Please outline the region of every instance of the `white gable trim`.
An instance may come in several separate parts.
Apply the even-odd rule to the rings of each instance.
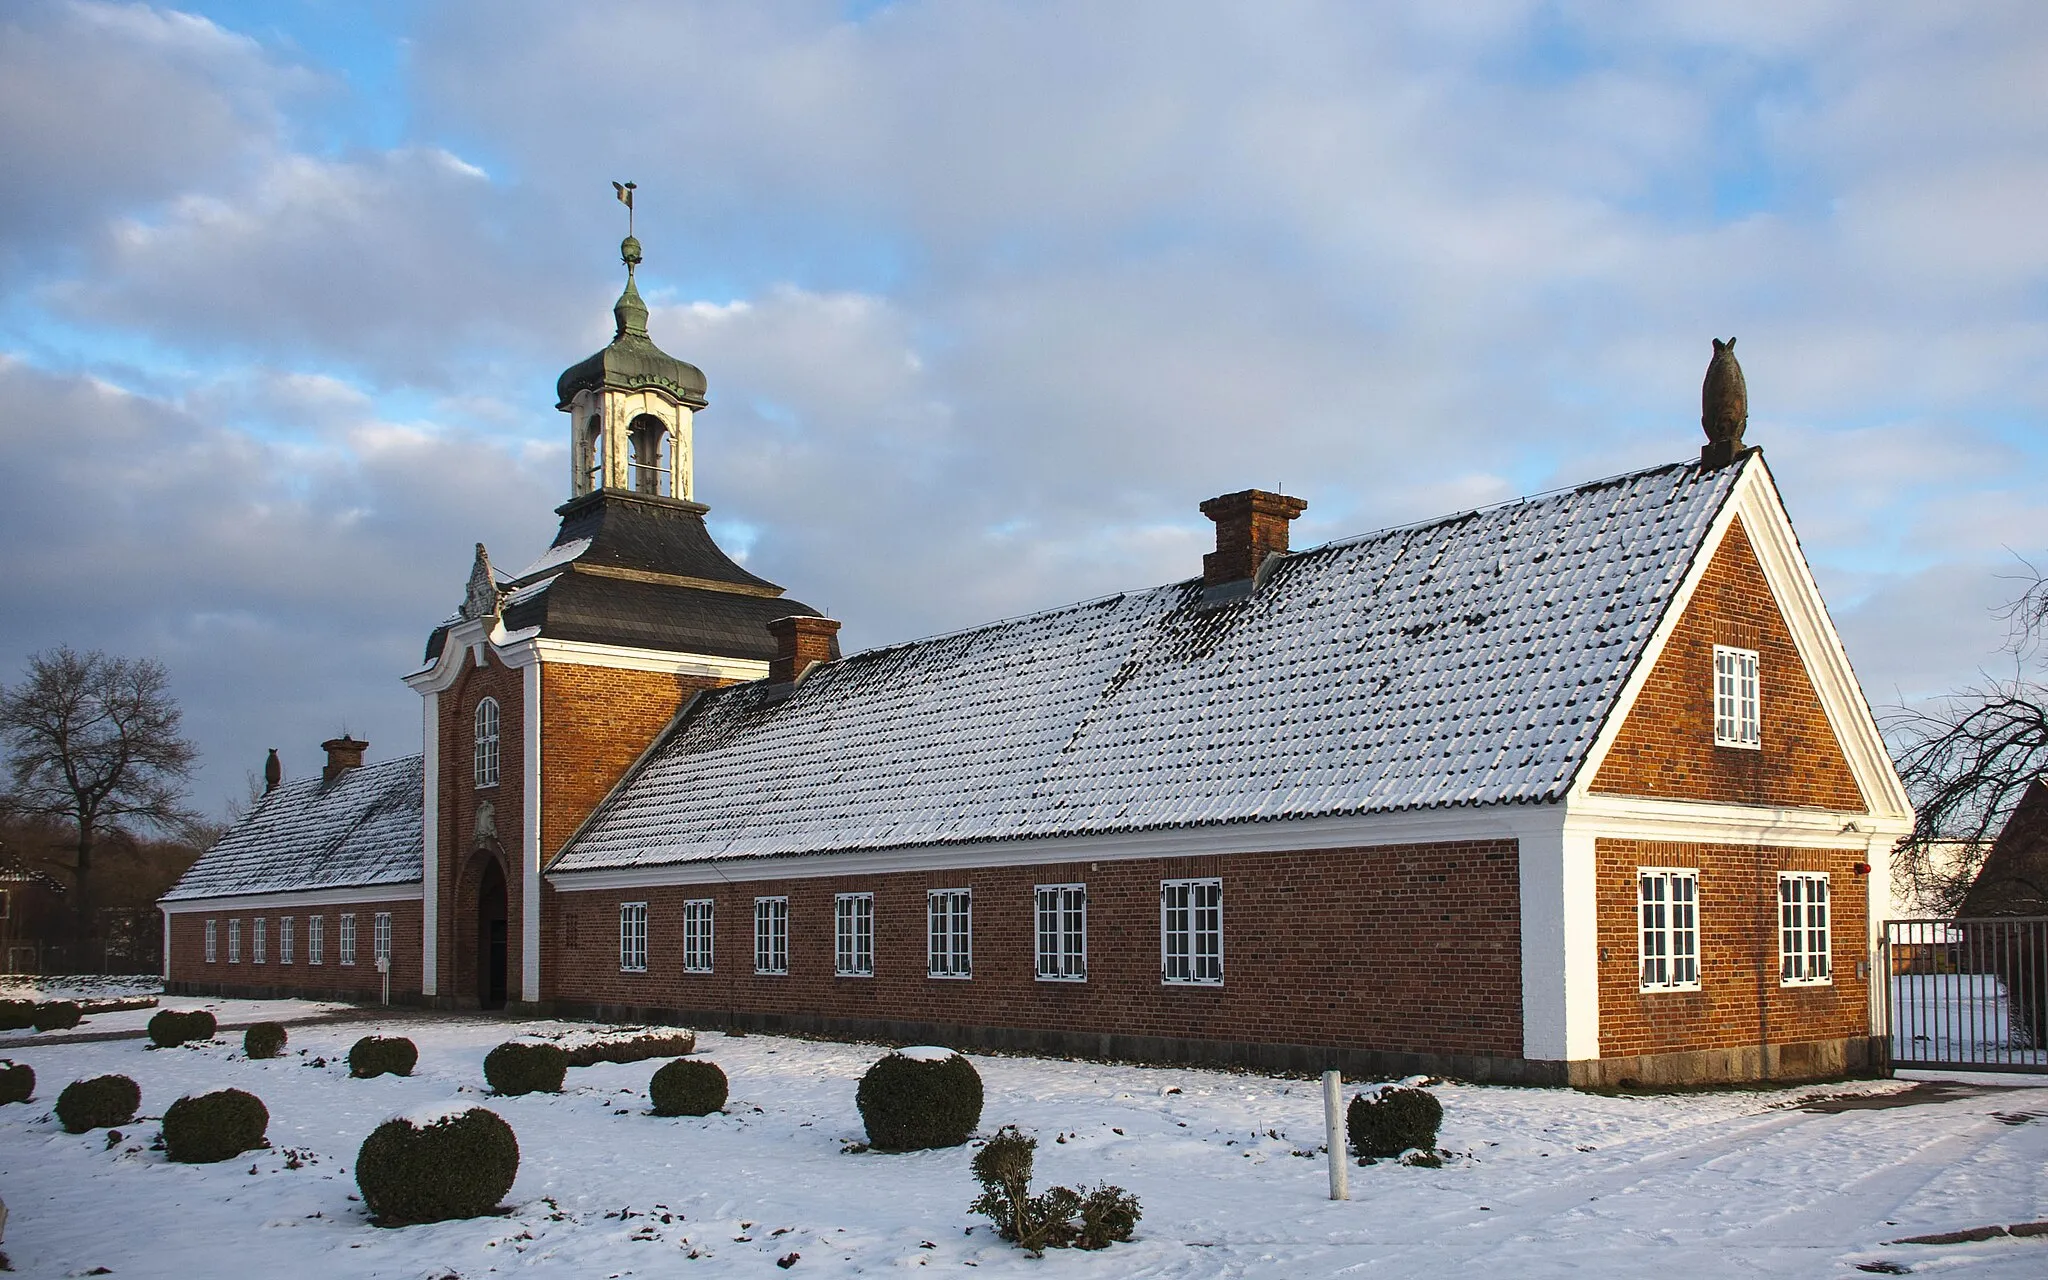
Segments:
[[[530,1004],[540,999],[541,882],[540,877],[542,798],[542,690],[540,662],[534,661],[525,666],[522,680],[524,695],[524,768],[522,863],[522,897],[520,999]]]
[[[364,903],[413,901],[423,898],[423,884],[417,881],[388,884],[321,889],[283,890],[271,893],[160,901],[158,905],[166,915],[240,910],[281,911],[286,913],[302,908]]]
[[[1607,716],[1600,733],[1580,767],[1567,798],[1574,811],[1593,796],[1591,787],[1734,522],[1740,518],[1775,602],[1871,817],[1889,826],[1902,821],[1910,828],[1911,808],[1798,543],[1798,539],[1760,452],[1747,459],[1732,493],[1714,519],[1688,572]]]
[[[422,698],[423,760],[422,852],[423,884],[432,888],[423,893],[422,920],[422,993],[427,996],[436,996],[438,983],[439,867],[439,693],[428,690]]]

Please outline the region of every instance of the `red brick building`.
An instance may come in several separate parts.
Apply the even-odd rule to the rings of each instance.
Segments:
[[[415,842],[381,849],[394,880],[314,881],[314,801],[353,778],[281,788],[169,895],[168,979],[186,989],[336,990],[306,967],[221,959],[219,935],[341,899],[388,918],[394,988],[408,998],[1117,1056],[1585,1083],[1824,1076],[1878,1065],[1871,959],[1889,849],[1912,816],[1760,453],[1741,444],[1746,405],[1731,350],[1711,366],[1702,458],[1294,553],[1287,531],[1303,502],[1253,489],[1202,504],[1218,535],[1201,577],[841,659],[828,621],[724,557],[690,499],[689,435],[704,379],[647,340],[631,243],[614,344],[563,375],[558,399],[571,418],[572,496],[550,552],[502,581],[481,548],[462,610],[433,632],[421,670],[424,756],[360,770],[413,771]],[[298,844],[259,831],[272,804],[303,811]]]

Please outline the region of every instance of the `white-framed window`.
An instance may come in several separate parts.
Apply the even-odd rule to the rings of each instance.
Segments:
[[[257,917],[252,922],[252,964],[266,964],[267,950],[267,918]]]
[[[1223,979],[1222,884],[1220,877],[1161,881],[1161,981],[1170,984],[1222,985]]]
[[[1718,645],[1714,649],[1715,745],[1757,749],[1761,746],[1760,727],[1759,657],[1756,651]]]
[[[789,903],[787,897],[756,897],[754,905],[754,945],[756,974],[786,975],[788,969],[788,943]]]
[[[1038,980],[1078,982],[1086,980],[1086,886],[1081,884],[1036,885],[1035,896],[1036,976]]]
[[[694,899],[683,903],[683,971],[690,973],[711,973],[714,966],[714,899]]]
[[[1640,990],[1647,991],[1696,990],[1700,987],[1697,869],[1672,868],[1639,868],[1640,962]]]
[[[307,950],[307,964],[314,966],[324,965],[324,949],[325,919],[324,915],[313,915],[308,917]]]
[[[499,784],[500,738],[500,707],[495,698],[486,697],[479,702],[475,712],[474,765],[475,786],[479,788],[493,787]]]
[[[874,972],[874,902],[872,892],[839,893],[835,897],[834,928],[835,975],[843,977],[872,977]]]
[[[1824,873],[1780,872],[1779,879],[1781,985],[1821,985],[1831,983],[1831,935],[1828,874]]]
[[[218,939],[217,920],[210,918],[204,921],[204,961],[210,964],[218,962]]]
[[[233,917],[229,922],[228,935],[227,958],[228,963],[235,964],[241,962],[242,920]]]
[[[644,901],[622,903],[619,910],[619,965],[622,972],[646,972],[648,965],[648,904]]]
[[[356,961],[357,940],[356,917],[353,913],[344,913],[339,916],[338,951],[338,964],[351,967]]]
[[[392,916],[387,912],[378,912],[373,917],[373,961],[389,961],[391,953]]]
[[[286,916],[279,919],[279,963],[283,965],[294,964],[296,921],[294,917]]]
[[[971,890],[967,889],[928,890],[928,976],[935,978],[966,979],[971,978]]]

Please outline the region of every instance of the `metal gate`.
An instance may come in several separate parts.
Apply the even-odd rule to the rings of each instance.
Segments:
[[[1892,1066],[1902,1068],[1964,1068],[1989,1071],[2048,1072],[2048,916],[1939,920],[1895,920],[1886,922],[1882,956],[1889,979],[1885,988]]]

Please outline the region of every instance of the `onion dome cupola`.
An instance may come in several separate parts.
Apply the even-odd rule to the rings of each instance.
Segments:
[[[571,416],[572,498],[606,489],[688,500],[693,499],[692,424],[694,412],[707,406],[705,375],[695,366],[661,351],[647,330],[648,309],[637,290],[634,271],[642,260],[641,246],[630,227],[620,252],[628,273],[624,289],[614,308],[616,335],[605,348],[564,371],[557,383],[558,408]],[[633,184],[614,184],[631,213]]]

